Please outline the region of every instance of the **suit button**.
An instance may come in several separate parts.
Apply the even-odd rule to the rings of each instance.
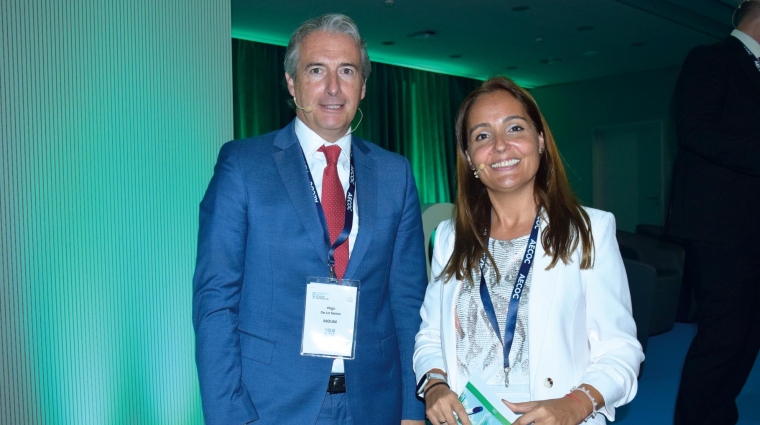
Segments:
[[[553,385],[553,380],[550,378],[546,378],[546,380],[544,382],[544,386],[547,388],[551,388]]]

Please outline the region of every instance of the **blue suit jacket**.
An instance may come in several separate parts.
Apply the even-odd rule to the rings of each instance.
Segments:
[[[200,207],[200,224],[197,263],[194,279],[193,317],[196,336],[196,358],[206,424],[285,423],[314,423],[325,395],[333,359],[300,356],[307,276],[327,276],[327,252],[323,230],[310,189],[302,152],[292,123],[283,129],[257,138],[229,142],[222,147],[213,176]],[[412,365],[414,339],[420,323],[419,313],[427,281],[418,193],[407,160],[353,136],[352,147],[356,171],[359,229],[344,278],[361,280],[355,358],[344,363],[350,412],[358,424],[399,424],[401,419],[424,419],[424,405],[415,399],[415,381]]]

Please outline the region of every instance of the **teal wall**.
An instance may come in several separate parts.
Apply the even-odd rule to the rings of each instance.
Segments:
[[[196,249],[198,204],[211,175],[218,148],[233,135],[230,36],[230,5],[228,0],[70,0],[63,2],[36,0],[3,0],[0,4],[0,338],[0,424],[202,424],[191,319],[192,276]]]
[[[671,100],[680,67],[650,71],[533,89],[531,91],[545,116],[566,162],[568,175],[576,193],[584,205],[593,205],[593,143],[596,129],[600,127],[621,125],[662,120],[665,150],[664,161],[666,191],[669,186],[669,177],[676,146],[676,142],[671,113]],[[619,164],[623,168],[629,164]],[[667,201],[667,192],[664,197]]]

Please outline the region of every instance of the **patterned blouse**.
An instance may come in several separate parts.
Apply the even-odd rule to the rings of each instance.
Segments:
[[[509,240],[497,240],[490,238],[488,242],[488,248],[500,271],[501,277],[498,283],[493,269],[488,262],[485,269],[485,278],[494,307],[501,334],[498,338],[486,315],[479,292],[480,280],[480,269],[474,272],[475,284],[468,279],[464,279],[456,302],[457,354],[457,364],[460,374],[466,378],[475,374],[480,375],[480,380],[486,383],[494,393],[514,402],[528,401],[530,392],[529,345],[528,344],[528,306],[532,276],[532,267],[524,285],[523,294],[519,302],[516,326],[513,343],[509,355],[511,369],[509,373],[507,386],[503,362],[503,339],[507,312],[510,298],[529,238],[529,235]]]

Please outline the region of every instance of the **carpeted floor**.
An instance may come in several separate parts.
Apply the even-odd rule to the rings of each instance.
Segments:
[[[672,424],[676,395],[682,366],[689,345],[696,332],[696,325],[677,323],[672,331],[652,337],[648,340],[647,357],[644,370],[639,382],[638,394],[632,403],[618,409],[615,424],[628,425],[663,425]],[[760,425],[760,358],[759,358],[737,402],[740,413],[739,425]]]

